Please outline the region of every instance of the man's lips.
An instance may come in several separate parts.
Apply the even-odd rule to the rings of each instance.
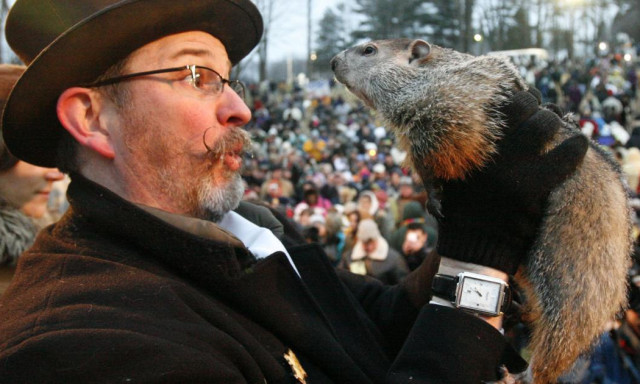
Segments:
[[[237,171],[241,167],[242,161],[242,151],[237,151],[239,152],[228,152],[222,155],[222,160],[224,164],[229,170],[233,171]]]

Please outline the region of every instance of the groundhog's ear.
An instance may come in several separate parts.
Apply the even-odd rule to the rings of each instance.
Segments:
[[[410,58],[409,63],[411,63],[416,60],[421,60],[427,57],[431,53],[431,48],[430,44],[423,40],[414,40],[411,44],[409,48],[411,54]]]

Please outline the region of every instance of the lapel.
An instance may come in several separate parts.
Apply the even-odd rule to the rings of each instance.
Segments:
[[[223,296],[225,301],[235,309],[243,313],[272,332],[298,355],[304,369],[305,361],[310,361],[337,382],[350,382],[367,383],[372,382],[358,366],[339,341],[335,329],[307,287],[293,271],[284,253],[278,252],[258,262],[251,272],[236,280],[231,282],[221,291],[216,291],[216,296]]]
[[[311,244],[291,248],[289,252],[302,276],[305,285],[322,310],[325,317],[332,325],[332,331],[348,353],[363,371],[367,372],[369,377],[376,381],[383,381],[390,366],[390,362],[382,347],[382,337],[375,325],[363,311],[357,309],[361,306],[345,287],[336,274],[334,268],[318,244]]]

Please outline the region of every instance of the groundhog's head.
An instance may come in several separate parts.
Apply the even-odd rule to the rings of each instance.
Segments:
[[[510,67],[502,71],[498,69],[503,61],[486,57],[479,58],[435,45],[419,39],[390,39],[373,41],[350,48],[336,55],[330,63],[336,79],[384,119],[387,127],[393,130],[399,147],[408,152],[408,165],[417,170],[422,178],[461,179],[470,171],[482,167],[495,151],[495,142],[500,135],[502,123],[491,112],[505,100],[504,90],[513,88],[516,72]]]
[[[391,95],[397,94],[398,90],[414,80],[417,76],[416,69],[423,66],[436,62],[441,58],[440,52],[442,48],[430,44],[423,40],[399,39],[390,39],[386,40],[378,40],[355,46],[340,53],[331,60],[331,67],[335,74],[336,79],[343,84],[369,107],[375,109],[387,104]]]

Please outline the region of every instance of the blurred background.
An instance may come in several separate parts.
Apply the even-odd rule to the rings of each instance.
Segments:
[[[328,62],[339,51],[364,40],[399,37],[419,37],[439,45],[475,54],[497,51],[537,48],[542,50],[532,52],[538,59],[569,60],[591,60],[611,53],[618,54],[626,61],[636,60],[635,48],[640,40],[640,1],[635,0],[350,0],[253,0],[264,16],[265,32],[260,45],[237,69],[239,76],[258,83],[265,80],[294,82],[330,78]],[[0,57],[3,62],[15,62],[16,58],[3,43],[0,47]],[[3,26],[7,12],[14,0],[0,0],[0,16]]]

